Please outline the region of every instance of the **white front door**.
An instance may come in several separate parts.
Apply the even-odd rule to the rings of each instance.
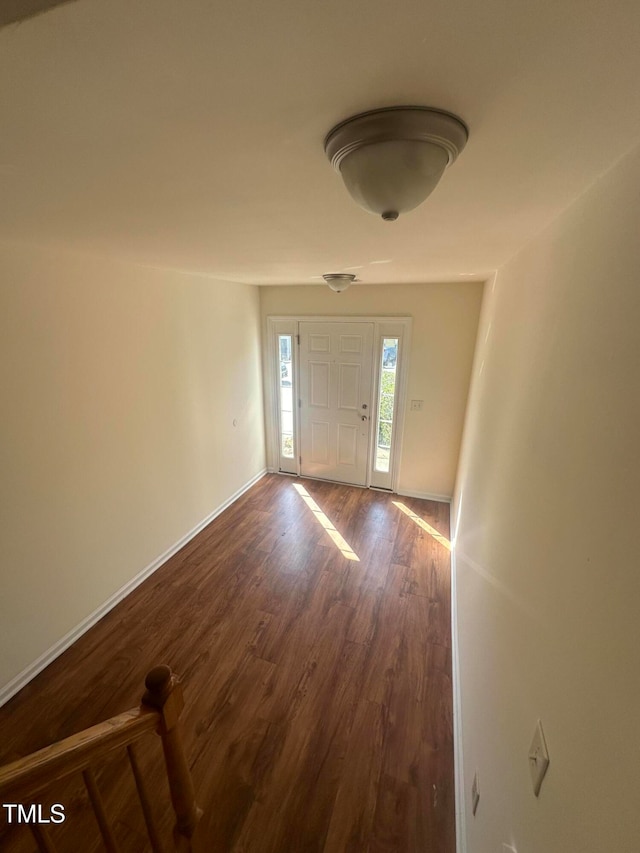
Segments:
[[[372,403],[372,371],[373,323],[361,322],[300,322],[300,469],[302,475],[365,486],[367,482],[371,407]]]

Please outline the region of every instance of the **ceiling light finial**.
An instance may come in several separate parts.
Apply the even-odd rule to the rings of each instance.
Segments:
[[[343,273],[327,273],[322,276],[325,281],[334,292],[340,293],[347,289],[356,278],[355,274]]]
[[[452,114],[432,108],[411,106],[383,108],[359,114],[335,126],[325,139],[325,151],[334,168],[340,173],[349,192],[356,202],[367,211],[381,216],[386,221],[395,221],[401,213],[407,212],[420,205],[435,188],[447,166],[452,164],[467,143],[468,131],[463,122]]]

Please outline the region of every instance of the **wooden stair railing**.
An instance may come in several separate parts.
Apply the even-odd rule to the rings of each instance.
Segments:
[[[181,853],[199,853],[200,849],[194,834],[202,812],[196,802],[193,782],[182,744],[179,720],[184,703],[180,679],[165,665],[150,670],[145,679],[146,691],[139,707],[128,711],[0,768],[0,802],[24,802],[66,777],[78,772],[82,774],[87,792],[106,850],[110,853],[118,853],[119,848],[105,810],[92,767],[100,759],[117,748],[126,748],[153,853],[163,850],[141,767],[137,741],[146,733],[156,731],[161,737],[171,799],[176,821],[173,832],[175,849]],[[42,853],[55,853],[56,849],[47,826],[30,823],[30,828]]]

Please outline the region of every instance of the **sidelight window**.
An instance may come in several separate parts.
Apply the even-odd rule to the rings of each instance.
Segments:
[[[293,387],[292,348],[293,336],[289,334],[278,335],[279,357],[279,390],[280,412],[280,443],[281,455],[286,458],[294,458],[293,403]]]
[[[377,427],[376,433],[377,441],[374,470],[383,473],[389,472],[396,396],[396,382],[398,359],[399,338],[383,338],[380,369],[380,381],[378,398]]]

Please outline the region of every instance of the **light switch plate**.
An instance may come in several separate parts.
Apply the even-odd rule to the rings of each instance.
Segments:
[[[543,780],[550,762],[549,755],[542,727],[542,722],[538,720],[533,738],[529,750],[529,764],[534,794],[538,797]]]
[[[478,806],[480,795],[479,788],[479,784],[478,771],[476,770],[473,781],[472,786],[471,796],[472,800],[472,814],[475,816]]]
[[[410,403],[410,410],[413,411],[422,411],[424,402],[423,400],[411,400]]]

